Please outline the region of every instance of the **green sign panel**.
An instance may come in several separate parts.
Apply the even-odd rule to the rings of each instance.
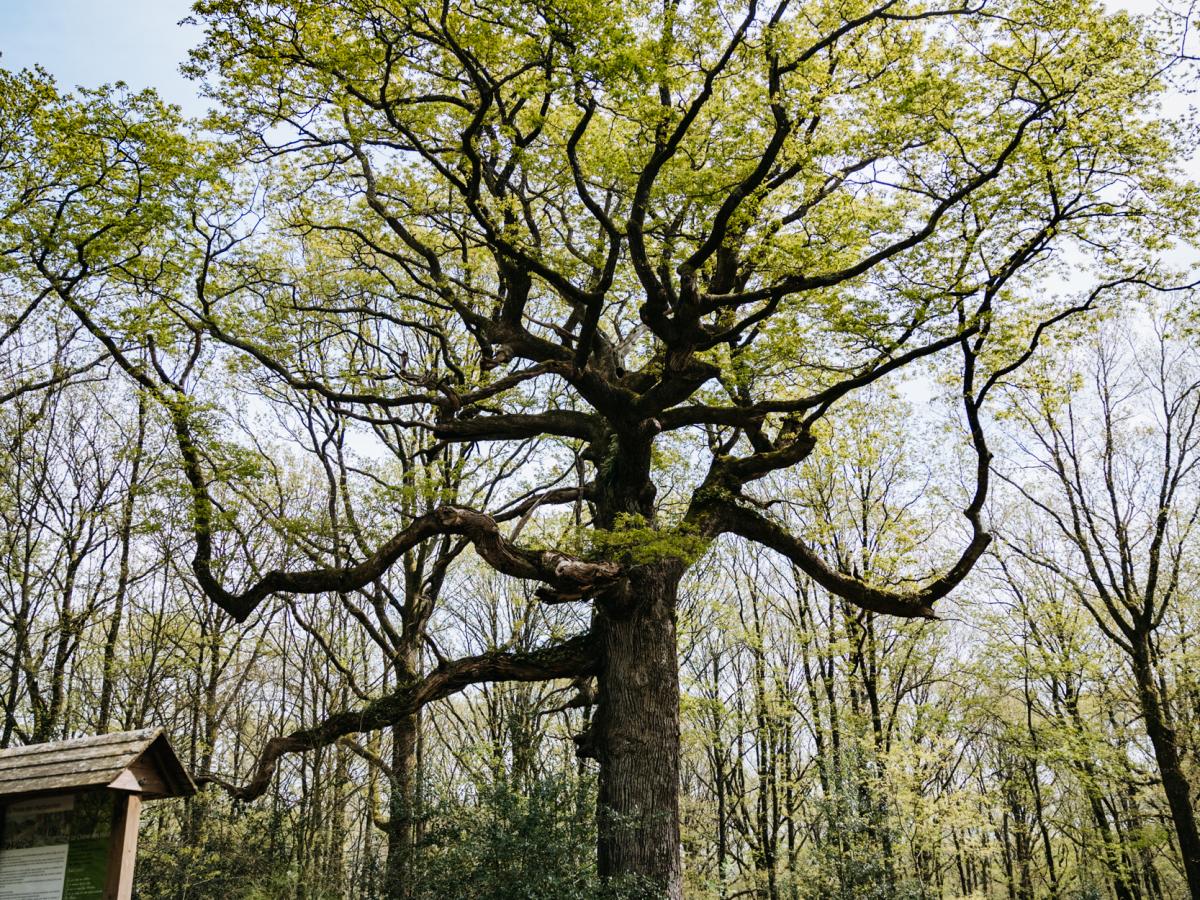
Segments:
[[[0,833],[0,900],[101,900],[106,880],[109,840],[115,809],[115,796],[106,790],[24,801],[8,805],[4,810]]]

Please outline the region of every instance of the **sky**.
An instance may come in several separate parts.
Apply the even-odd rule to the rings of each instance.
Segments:
[[[167,101],[180,105],[185,114],[198,117],[206,111],[208,103],[199,97],[198,86],[184,78],[178,70],[192,44],[200,39],[198,27],[179,24],[189,14],[192,0],[0,0],[0,67],[18,69],[40,63],[65,87],[91,86],[123,79],[131,88],[155,87]],[[1107,0],[1107,6],[1143,13],[1152,12],[1160,0]],[[1169,116],[1182,116],[1195,100],[1171,93],[1165,98],[1164,111]],[[1200,180],[1200,153],[1185,165],[1192,177]]]
[[[38,63],[56,77],[65,88],[123,80],[133,88],[156,87],[164,98],[183,107],[185,113],[198,115],[205,111],[206,105],[199,97],[195,86],[180,75],[178,70],[200,30],[178,23],[190,13],[191,0],[0,0],[0,66],[14,70]],[[1109,0],[1109,5],[1146,13],[1155,7],[1156,0]]]
[[[197,94],[196,87],[181,76],[178,69],[192,43],[199,38],[199,29],[178,24],[190,11],[191,0],[0,0],[0,67],[17,70],[38,63],[55,76],[63,87],[90,86],[122,80],[133,88],[155,87],[166,100],[180,105],[187,114],[200,115],[207,107]]]

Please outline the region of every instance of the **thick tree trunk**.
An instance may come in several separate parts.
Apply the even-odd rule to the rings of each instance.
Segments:
[[[598,678],[600,703],[591,736],[592,748],[600,764],[598,807],[598,863],[601,876],[620,885],[628,881],[643,888],[646,897],[683,898],[678,795],[680,742],[679,713],[680,696],[676,642],[676,599],[683,566],[671,561],[636,567],[623,588],[613,591],[598,605],[595,625],[603,661]]]
[[[412,714],[399,720],[392,728],[393,750],[391,766],[392,770],[387,837],[387,857],[385,881],[385,896],[392,900],[404,900],[412,896],[413,862],[416,840],[417,806],[416,800],[417,740],[420,726],[418,714]]]
[[[1191,787],[1182,767],[1174,728],[1164,707],[1155,677],[1148,647],[1137,647],[1133,659],[1133,666],[1140,704],[1147,733],[1153,747],[1167,801],[1175,828],[1189,890],[1193,900],[1200,900],[1200,835],[1191,798]]]

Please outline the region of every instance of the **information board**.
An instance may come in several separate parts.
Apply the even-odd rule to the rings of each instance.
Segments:
[[[109,840],[114,814],[114,795],[110,792],[101,790],[77,794],[15,802],[3,808],[0,824],[0,900],[101,900],[105,884]]]

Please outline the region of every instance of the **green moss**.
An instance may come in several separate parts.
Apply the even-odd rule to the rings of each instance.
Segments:
[[[679,559],[690,565],[703,554],[709,543],[708,539],[691,531],[685,526],[668,530],[655,528],[642,516],[629,513],[618,515],[613,530],[591,529],[587,535],[589,542],[589,555],[599,558],[617,560],[629,565],[639,565],[670,559]]]

